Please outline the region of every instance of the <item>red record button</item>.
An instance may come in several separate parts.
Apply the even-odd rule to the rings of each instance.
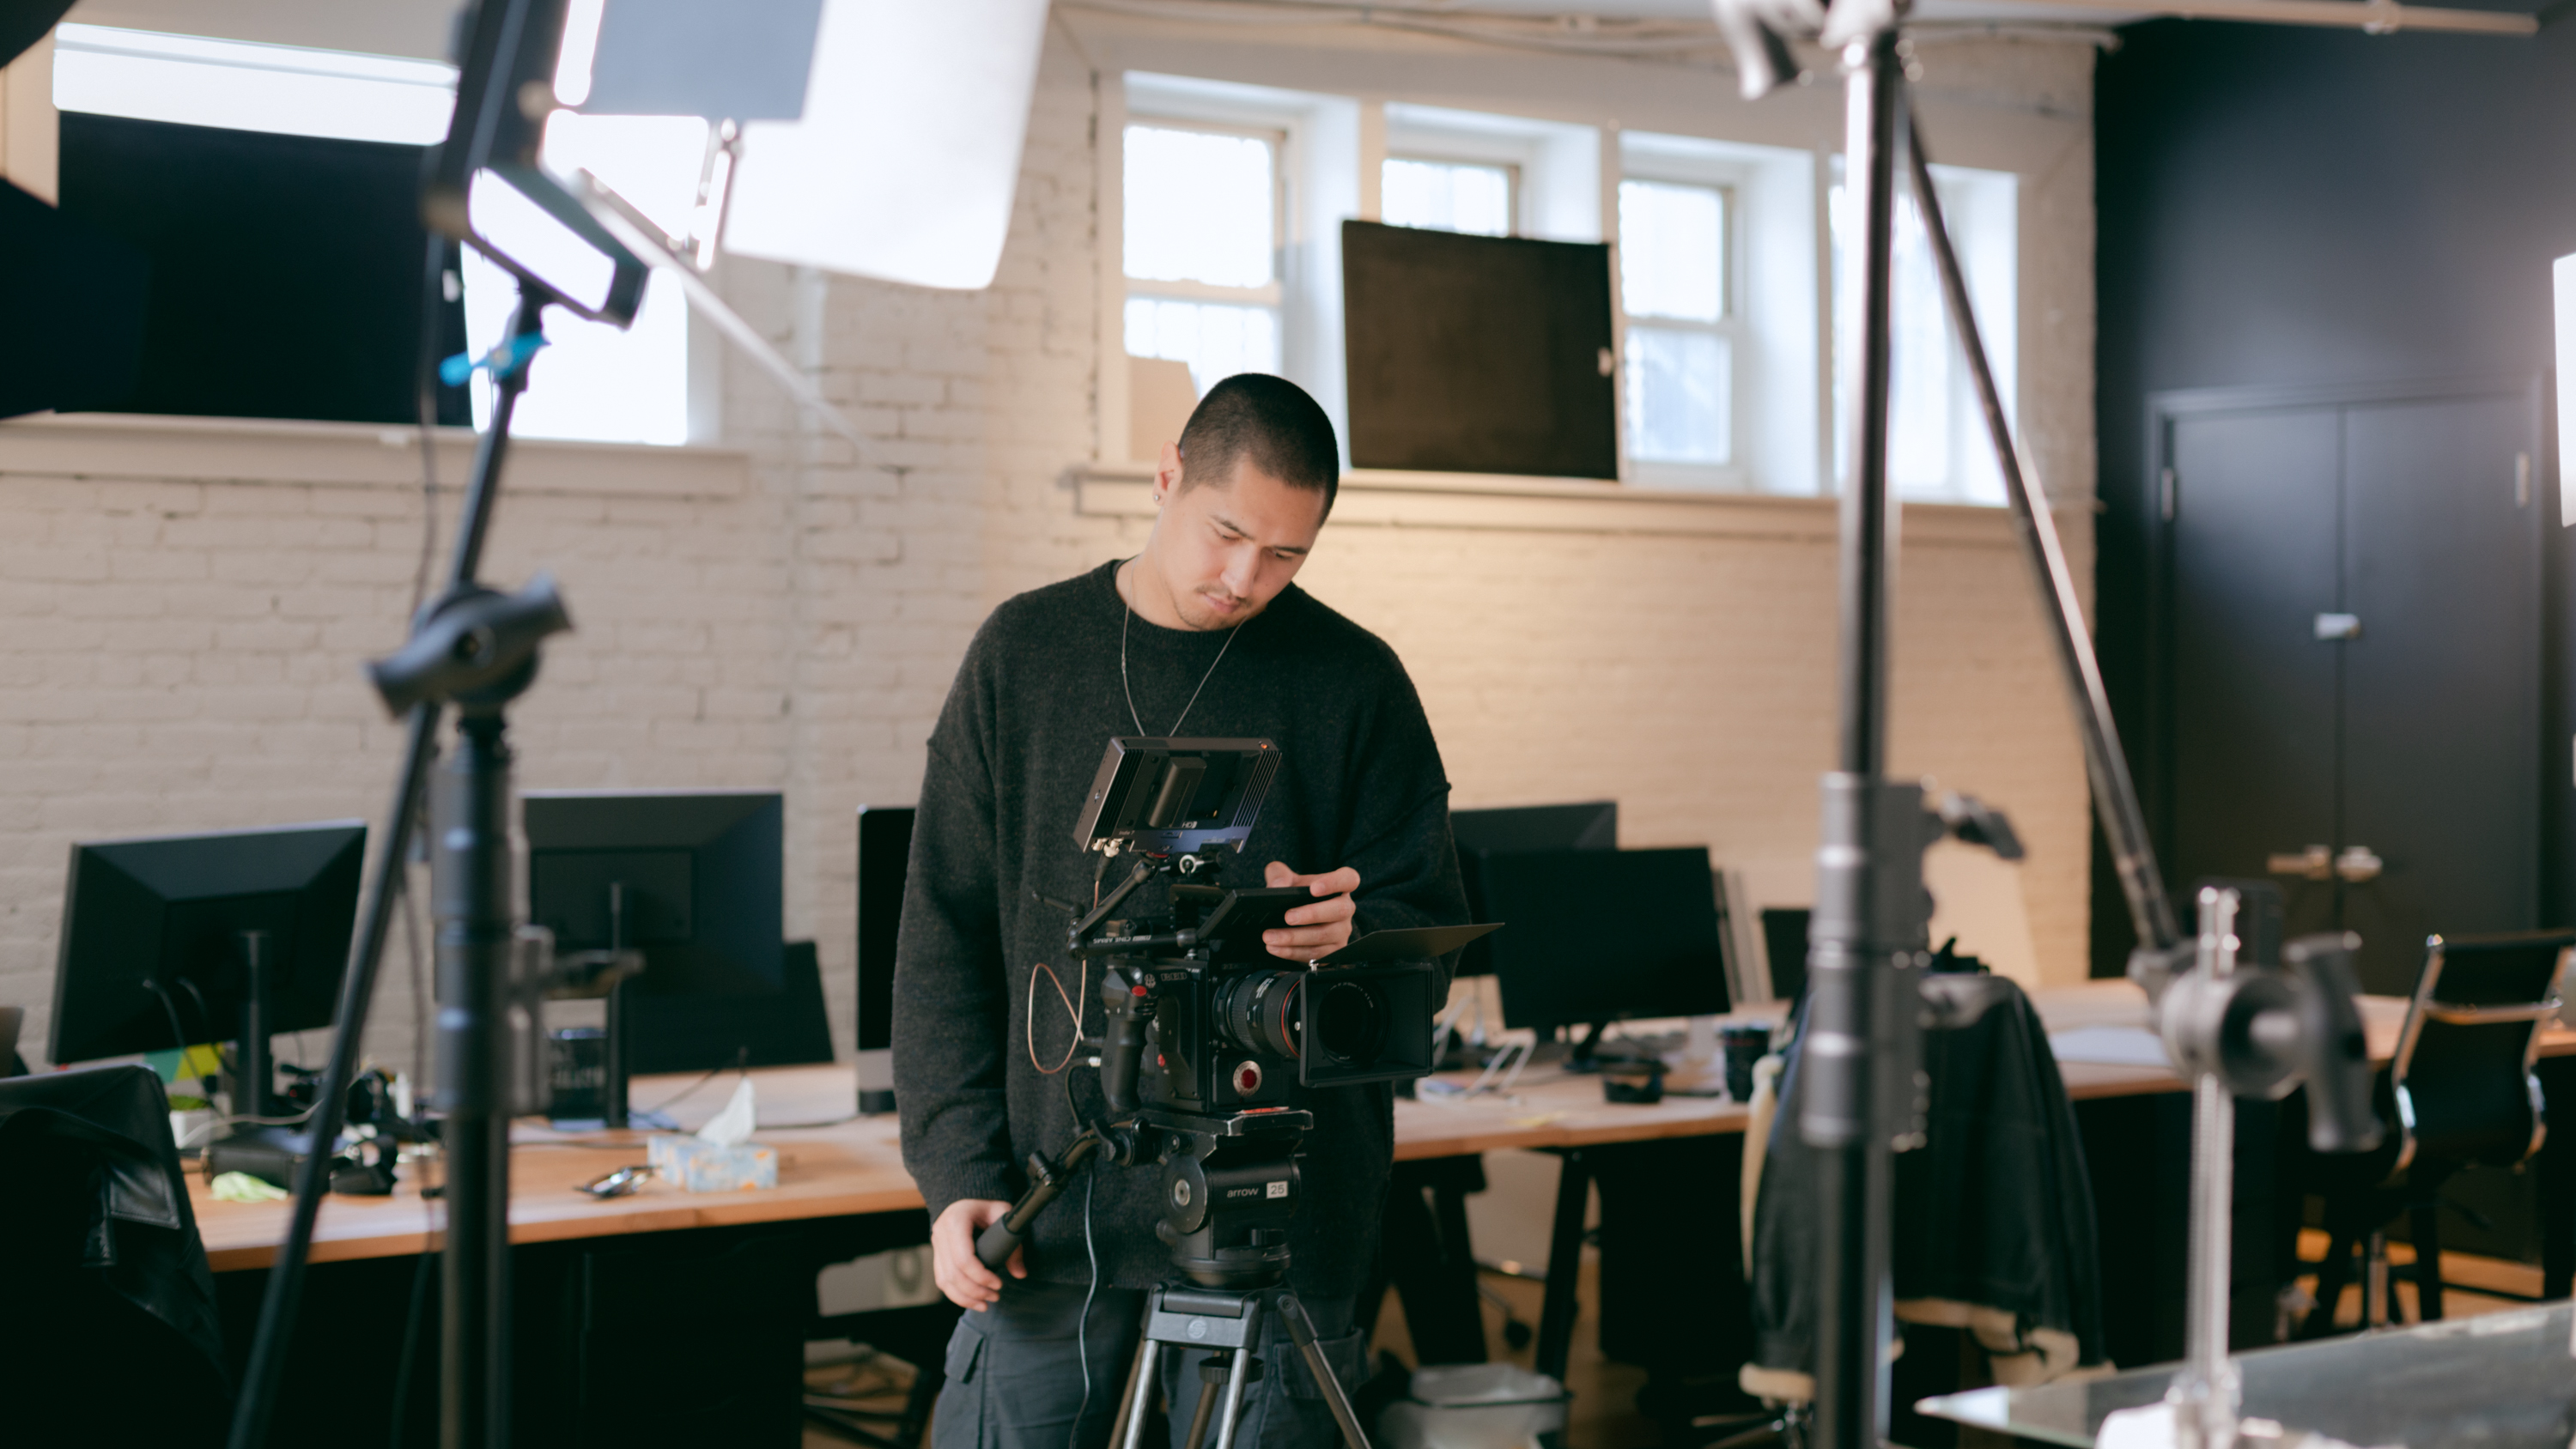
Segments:
[[[1233,1073],[1233,1085],[1238,1094],[1248,1096],[1258,1091],[1264,1078],[1258,1062],[1246,1060],[1238,1063]]]

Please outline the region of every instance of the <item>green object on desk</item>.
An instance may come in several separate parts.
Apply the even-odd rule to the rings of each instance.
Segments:
[[[287,1191],[249,1173],[234,1171],[219,1174],[211,1180],[211,1196],[220,1201],[246,1203],[254,1203],[285,1200],[291,1196]]]

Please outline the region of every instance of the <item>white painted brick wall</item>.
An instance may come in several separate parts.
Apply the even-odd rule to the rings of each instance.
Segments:
[[[485,574],[501,584],[555,570],[577,623],[514,718],[524,787],[721,786],[788,791],[789,934],[818,940],[840,1045],[852,1031],[853,809],[914,800],[928,731],[971,632],[997,601],[1139,546],[1140,521],[1076,515],[1068,473],[1093,455],[1097,312],[1091,75],[1057,32],[1042,67],[1009,247],[992,291],[944,295],[730,261],[724,284],[748,317],[809,364],[870,438],[863,449],[811,429],[754,369],[727,362],[727,445],[749,450],[747,481],[695,491],[607,480],[545,487],[556,453],[534,446],[496,521]],[[418,501],[399,476],[313,481],[289,463],[297,445],[255,432],[208,444],[200,478],[124,481],[76,464],[0,472],[0,1003],[30,1006],[29,1056],[42,1059],[67,848],[78,840],[355,815],[380,824],[400,736],[360,682],[359,663],[398,640],[419,541]],[[1832,748],[1833,558],[1822,542],[1339,525],[1330,529],[1302,581],[1397,646],[1422,689],[1463,806],[1615,795],[1629,844],[1708,842],[1722,861],[1800,857],[1813,848],[1817,777]],[[2020,556],[2006,548],[1948,545],[1906,551],[1894,716],[1896,761],[2011,808],[2033,850],[2025,877],[2041,959],[2054,977],[2083,975],[2088,823],[2082,771]],[[2025,307],[2023,364],[2034,445],[2061,499],[2092,491],[2090,145],[2026,190],[2025,263],[2041,278],[2039,307]],[[2089,104],[2091,53],[2074,45],[1942,46],[1933,63],[1984,96],[2081,120]],[[402,1060],[413,1029],[399,932],[368,1036],[371,1051]],[[2090,533],[2076,510],[2069,548],[2089,581]]]

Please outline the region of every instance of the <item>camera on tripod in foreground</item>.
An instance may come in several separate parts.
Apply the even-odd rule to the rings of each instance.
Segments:
[[[1348,1086],[1425,1076],[1434,1064],[1433,1020],[1442,1003],[1437,959],[1492,927],[1441,927],[1375,932],[1304,966],[1270,955],[1263,936],[1316,897],[1306,886],[1226,888],[1219,878],[1244,849],[1282,760],[1268,739],[1112,738],[1079,814],[1074,842],[1108,868],[1123,857],[1133,864],[1068,930],[1068,954],[1099,965],[1103,1027],[1096,1053],[1106,1110],[1054,1164],[1032,1157],[1028,1193],[978,1241],[979,1257],[998,1266],[1073,1170],[1102,1149],[1119,1165],[1160,1164],[1162,1219],[1156,1227],[1184,1277],[1211,1288],[1248,1289],[1278,1283],[1287,1263],[1287,1227],[1299,1198],[1297,1156],[1312,1114],[1290,1104],[1297,1088]]]

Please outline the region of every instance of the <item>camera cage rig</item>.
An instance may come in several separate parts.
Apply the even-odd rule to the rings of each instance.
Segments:
[[[1248,839],[1281,757],[1268,739],[1111,739],[1076,826],[1076,843],[1103,861],[1132,856],[1129,872],[1068,926],[1068,954],[1101,962],[1102,1035],[1092,1042],[1104,1107],[1053,1160],[1031,1153],[1026,1191],[977,1238],[977,1258],[1000,1272],[1038,1217],[1092,1158],[1161,1168],[1157,1230],[1182,1280],[1155,1290],[1144,1342],[1183,1342],[1232,1352],[1220,1445],[1230,1438],[1265,1311],[1280,1315],[1354,1449],[1368,1449],[1365,1434],[1315,1347],[1311,1322],[1286,1289],[1289,1230],[1302,1192],[1298,1158],[1313,1115],[1290,1101],[1296,1087],[1343,1086],[1420,1076],[1431,1070],[1436,958],[1495,928],[1489,925],[1377,931],[1302,966],[1268,955],[1262,938],[1292,907],[1317,899],[1306,886],[1229,889],[1210,884]],[[1139,1374],[1120,1417],[1127,1445],[1136,1444],[1152,1389],[1149,1370]],[[1161,879],[1171,901],[1167,916],[1123,916],[1143,886]]]

